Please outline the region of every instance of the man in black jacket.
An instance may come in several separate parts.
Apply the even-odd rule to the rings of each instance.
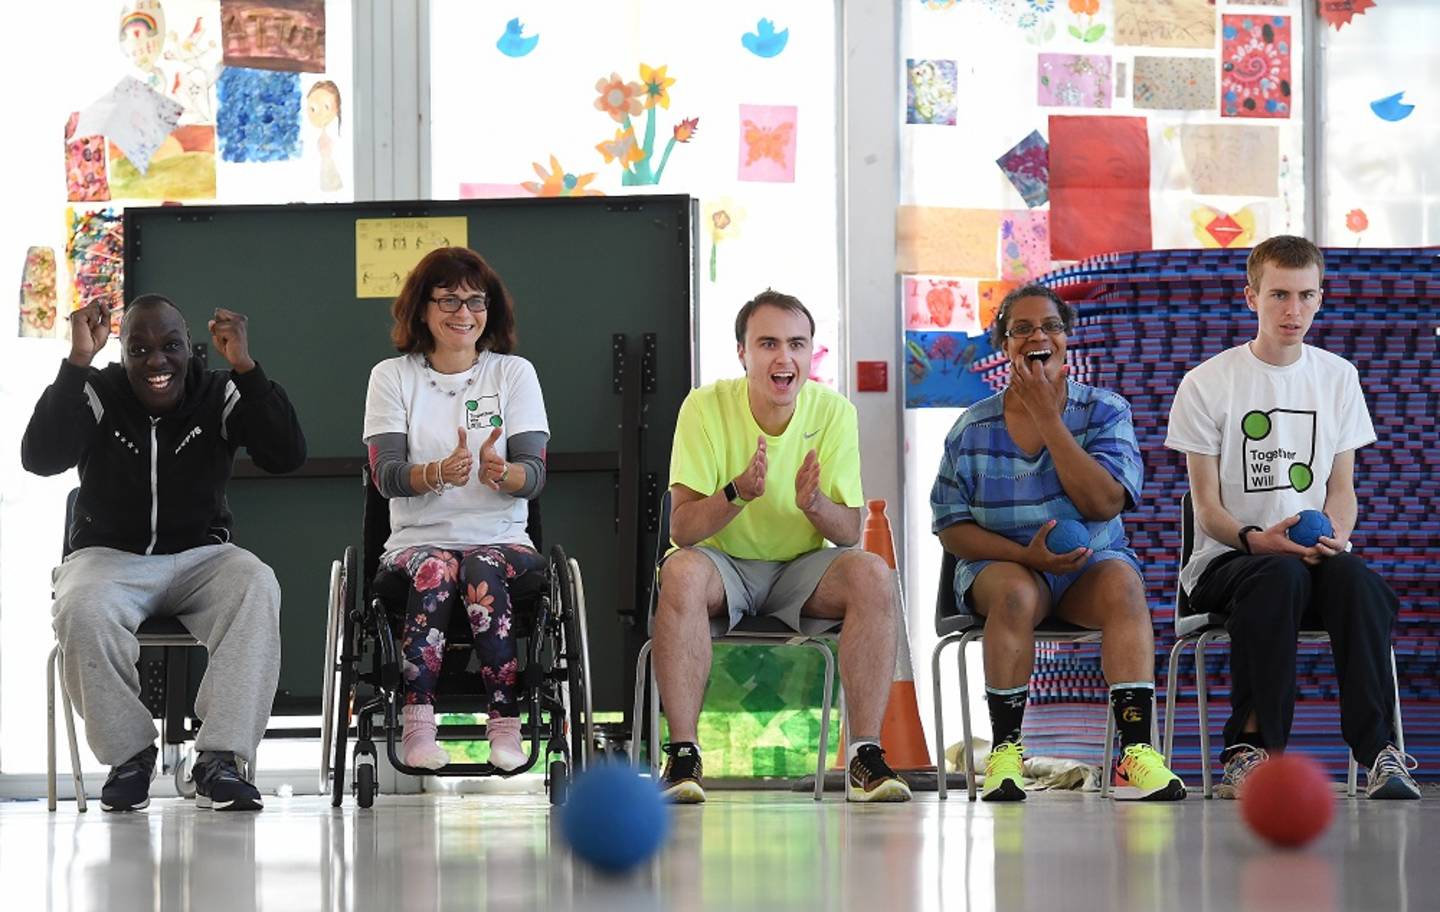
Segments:
[[[198,804],[220,810],[259,810],[260,794],[237,770],[237,760],[252,761],[268,719],[280,668],[279,587],[273,572],[251,553],[232,544],[225,490],[236,451],[243,445],[258,466],[272,473],[293,471],[305,460],[305,441],[292,405],[249,354],[245,316],[220,308],[208,324],[216,348],[233,369],[210,372],[191,358],[188,326],[175,304],[160,295],[143,295],[127,308],[120,330],[121,363],[98,369],[89,366],[110,335],[109,314],[97,302],[71,313],[71,353],[39,400],[22,441],[22,464],[38,475],[56,475],[78,465],[81,484],[67,537],[72,552],[54,572],[54,628],[65,659],[65,688],[86,721],[87,738],[96,758],[113,767],[101,794],[106,812],[146,808],[156,759],[156,729],[139,696],[137,627],[151,616],[175,616],[208,648],[209,664],[197,696],[196,780]]]

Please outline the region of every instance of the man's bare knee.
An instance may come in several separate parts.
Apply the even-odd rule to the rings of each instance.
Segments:
[[[660,573],[660,595],[657,610],[669,613],[681,613],[696,611],[708,614],[713,589],[718,588],[720,583],[718,572],[710,558],[701,551],[685,548],[669,556],[662,565]]]
[[[841,590],[848,612],[853,610],[893,612],[899,607],[894,604],[892,571],[882,558],[873,553],[861,550],[852,550],[837,559],[834,566],[840,574]]]

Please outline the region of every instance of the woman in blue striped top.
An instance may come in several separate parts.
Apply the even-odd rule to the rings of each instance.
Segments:
[[[986,764],[983,798],[991,801],[1023,800],[1021,727],[1033,663],[1035,626],[1050,616],[1103,633],[1102,664],[1123,749],[1114,773],[1117,799],[1182,800],[1186,789],[1150,743],[1153,706],[1153,632],[1139,563],[1126,537],[1120,513],[1134,507],[1140,495],[1143,468],[1127,402],[1117,394],[1069,380],[1064,354],[1075,311],[1050,288],[1033,284],[1015,289],[1004,298],[991,330],[994,345],[1011,361],[1008,388],[968,408],[949,432],[932,494],[933,530],[957,560],[955,587],[960,611],[986,617],[984,644],[986,689],[995,745]],[[1061,519],[1081,522],[1089,542],[1055,554],[1046,539]]]

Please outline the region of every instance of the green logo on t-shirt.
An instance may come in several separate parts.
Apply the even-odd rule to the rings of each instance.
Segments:
[[[1259,492],[1291,489],[1302,493],[1310,488],[1314,482],[1313,464],[1316,438],[1316,412],[1281,408],[1267,411],[1251,410],[1241,420],[1243,456],[1242,461],[1245,492]]]

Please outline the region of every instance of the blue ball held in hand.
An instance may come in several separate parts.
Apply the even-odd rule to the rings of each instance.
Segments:
[[[1315,546],[1321,536],[1331,537],[1334,531],[1330,519],[1321,511],[1311,509],[1301,511],[1297,522],[1288,528],[1287,534],[1291,541],[1307,548]]]
[[[654,780],[640,777],[629,765],[621,763],[602,763],[581,773],[572,785],[566,803],[561,810],[561,829],[575,855],[609,874],[623,874],[651,857],[665,838],[669,826],[670,810]]]
[[[1050,530],[1045,540],[1046,547],[1054,554],[1066,554],[1078,548],[1087,547],[1090,541],[1090,534],[1088,528],[1081,522],[1071,519],[1061,519]]]

